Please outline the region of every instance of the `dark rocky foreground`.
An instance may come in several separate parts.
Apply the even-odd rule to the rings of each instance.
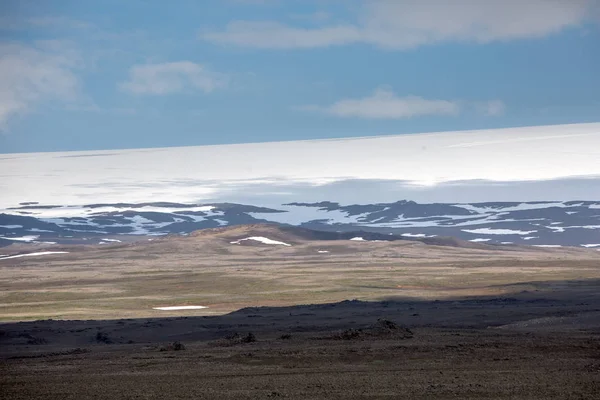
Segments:
[[[106,398],[329,398],[346,399],[369,398],[433,398],[590,399],[600,397],[600,294],[591,290],[598,281],[580,282],[581,292],[571,283],[568,290],[542,294],[524,293],[502,298],[487,297],[441,301],[394,300],[379,302],[345,301],[341,303],[303,306],[246,308],[227,315],[211,317],[190,317],[96,321],[36,321],[0,325],[0,391],[6,399],[54,398],[59,399]]]

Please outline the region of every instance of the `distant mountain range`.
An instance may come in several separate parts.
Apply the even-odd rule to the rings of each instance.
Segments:
[[[56,243],[60,244],[83,243],[93,244],[137,240],[141,236],[176,234],[188,234],[194,231],[209,228],[270,222],[285,225],[298,226],[318,231],[339,232],[366,232],[398,235],[408,238],[426,238],[449,236],[476,243],[551,246],[577,246],[600,249],[600,201],[532,202],[495,202],[460,204],[440,203],[424,204],[404,200],[392,203],[342,205],[334,202],[294,203],[266,207],[227,203],[203,204],[185,204],[160,202],[131,204],[90,204],[81,206],[42,205],[35,203],[23,203],[0,214],[0,247],[15,243]]]

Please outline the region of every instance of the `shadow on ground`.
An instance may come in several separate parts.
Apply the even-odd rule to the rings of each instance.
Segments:
[[[103,345],[157,343],[178,341],[191,342],[218,340],[238,334],[251,334],[261,337],[343,331],[350,329],[365,329],[380,319],[392,321],[399,326],[411,328],[498,329],[534,332],[600,332],[600,280],[532,282],[515,285],[516,292],[508,296],[496,297],[491,296],[462,298],[446,300],[422,300],[410,298],[386,298],[381,301],[367,302],[351,300],[327,304],[299,305],[287,307],[249,307],[221,316],[156,318],[144,319],[70,321],[47,320],[0,324],[0,355],[6,356],[53,347],[85,347]],[[537,288],[529,291],[518,289],[525,286]]]

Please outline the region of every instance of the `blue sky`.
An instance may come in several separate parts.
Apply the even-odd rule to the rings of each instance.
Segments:
[[[177,146],[377,135],[600,121],[600,2],[596,0],[460,1],[422,0],[265,0],[147,1],[5,0],[0,5],[0,153]]]

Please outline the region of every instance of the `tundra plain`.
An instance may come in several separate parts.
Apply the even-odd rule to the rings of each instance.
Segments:
[[[494,246],[442,238],[415,240],[336,240],[314,231],[265,225],[253,225],[199,231],[184,237],[175,236],[99,246],[63,246],[56,250],[68,253],[0,260],[0,370],[0,391],[8,398],[162,398],[167,391],[170,398],[531,398],[593,398],[600,395],[600,291],[600,252],[591,249]],[[3,254],[31,251],[31,246],[15,245],[3,249]]]

